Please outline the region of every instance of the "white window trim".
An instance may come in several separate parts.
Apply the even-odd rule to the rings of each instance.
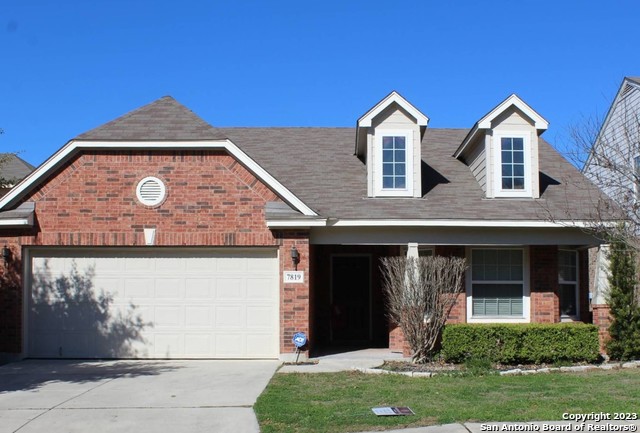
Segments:
[[[473,247],[467,247],[465,252],[467,259],[469,265],[467,269],[465,279],[466,283],[466,299],[467,323],[530,323],[530,272],[529,247],[519,247],[507,246],[503,247],[487,246],[475,246]],[[489,317],[485,316],[479,317],[473,317],[473,313],[472,272],[472,255],[471,253],[473,249],[495,249],[499,250],[512,249],[523,250],[523,317]]]
[[[375,159],[374,190],[375,196],[382,197],[413,197],[413,173],[414,169],[413,152],[414,149],[413,130],[407,129],[379,129],[378,127],[375,131]],[[386,136],[404,136],[406,145],[405,153],[406,157],[406,188],[400,189],[386,189],[382,187],[383,183],[383,149],[382,139]]]
[[[516,197],[520,198],[525,197],[533,198],[532,190],[531,161],[531,138],[530,133],[521,131],[501,131],[494,132],[492,150],[493,176],[493,183],[494,197]],[[524,151],[524,184],[525,188],[522,190],[506,190],[502,189],[502,181],[501,138],[522,138]]]
[[[580,270],[579,255],[578,251],[572,249],[564,248],[560,248],[559,251],[564,251],[573,253],[575,255],[576,263],[576,281],[565,281],[561,279],[560,272],[558,272],[558,284],[575,284],[575,291],[576,313],[575,315],[564,315],[560,312],[561,321],[574,321],[579,320],[580,314]],[[558,299],[558,300],[560,304],[560,299]]]

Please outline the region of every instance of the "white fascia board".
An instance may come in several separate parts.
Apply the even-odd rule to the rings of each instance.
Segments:
[[[513,105],[519,109],[534,121],[534,125],[537,130],[544,130],[548,129],[548,122],[527,104],[516,95],[512,94],[495,108],[482,118],[478,123],[478,128],[483,129],[491,129],[491,122],[500,114],[509,107]]]
[[[7,219],[0,220],[0,227],[8,227],[25,226],[29,227],[33,226],[33,217],[32,215],[30,216],[25,218],[21,218]]]
[[[478,126],[478,124],[475,124],[471,131],[469,132],[461,144],[455,152],[453,156],[455,158],[459,158],[459,157],[464,151],[470,143],[474,140],[477,135],[479,131]]]
[[[307,216],[317,216],[317,213],[310,208],[299,199],[257,163],[235,145],[232,141],[227,139],[226,142],[227,144],[226,149],[233,155],[244,165],[257,176],[274,190],[279,195],[299,211]]]
[[[358,127],[371,127],[373,119],[392,103],[395,102],[415,118],[419,126],[427,126],[430,119],[395,91],[393,91],[361,117],[357,123]]]
[[[516,95],[512,94],[477,122],[453,155],[457,159],[475,138],[481,130],[488,130],[492,127],[491,123],[495,118],[512,105],[516,107],[532,120],[534,121],[534,126],[539,132],[548,129],[548,122],[527,104]]]
[[[577,221],[563,221],[555,222],[551,221],[529,220],[516,221],[514,220],[493,220],[489,221],[481,220],[338,220],[328,225],[336,227],[354,227],[361,226],[372,227],[376,226],[385,227],[478,227],[513,228],[564,228],[568,227],[583,228],[590,227],[587,222]]]
[[[41,178],[63,163],[78,151],[84,149],[223,149],[227,151],[261,180],[270,187],[286,201],[303,214],[309,216],[318,216],[315,212],[306,205],[230,140],[197,141],[148,141],[143,142],[133,141],[89,141],[71,140],[64,146],[16,186],[0,200],[0,210],[11,204],[25,192],[29,191]]]
[[[300,228],[319,227],[323,227],[327,225],[327,219],[315,219],[311,220],[305,219],[284,219],[282,220],[267,220],[267,228]]]

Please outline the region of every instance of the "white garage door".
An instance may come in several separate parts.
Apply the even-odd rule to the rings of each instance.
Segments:
[[[241,249],[223,250],[145,248],[141,249],[33,249],[29,251],[30,265],[28,328],[28,353],[29,357],[96,358],[274,358],[278,356],[279,310],[278,260],[276,250]]]

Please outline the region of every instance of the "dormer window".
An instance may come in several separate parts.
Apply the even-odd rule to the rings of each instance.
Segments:
[[[378,177],[375,181],[376,196],[404,196],[412,194],[411,188],[413,183],[413,135],[412,131],[392,130],[379,130],[377,136],[376,150],[377,168]]]
[[[539,166],[538,147],[538,136],[548,128],[548,122],[515,95],[511,95],[476,123],[453,155],[467,164],[484,192],[487,198],[540,198],[540,189],[538,179]]]
[[[358,120],[357,125],[355,154],[366,164],[367,174],[367,197],[421,197],[422,138],[429,119],[394,90]]]
[[[493,153],[495,157],[496,176],[494,184],[495,188],[494,197],[516,197],[531,196],[531,187],[530,164],[528,163],[530,159],[529,142],[527,134],[507,133],[494,136],[495,150]]]

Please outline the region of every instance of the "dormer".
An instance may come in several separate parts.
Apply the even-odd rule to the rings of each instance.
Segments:
[[[539,189],[538,138],[548,127],[548,122],[517,96],[512,94],[476,123],[453,155],[468,165],[488,198],[539,198]]]
[[[429,119],[394,90],[359,119],[357,125],[355,154],[366,163],[367,171],[367,191],[369,197],[421,197],[421,140],[428,123]]]

